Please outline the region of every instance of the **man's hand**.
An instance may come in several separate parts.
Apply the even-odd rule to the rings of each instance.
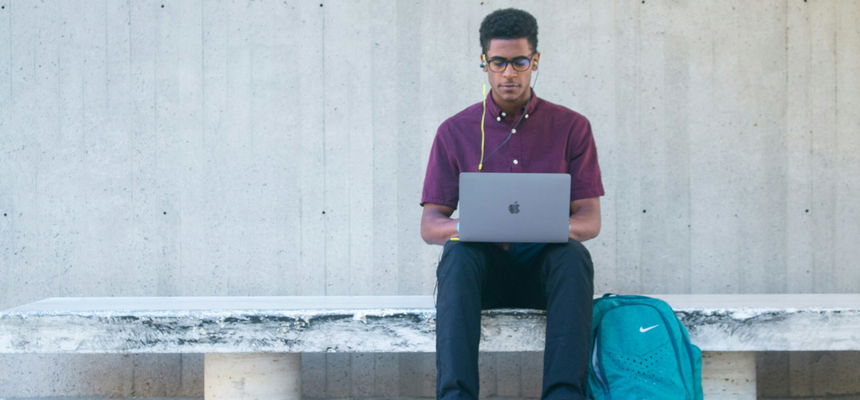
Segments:
[[[449,218],[455,210],[448,206],[430,203],[424,203],[420,227],[422,239],[429,244],[438,244],[442,245],[453,237],[458,237],[457,226],[458,220]]]
[[[425,203],[422,214],[421,223],[421,235],[423,240],[430,244],[438,244],[442,245],[453,237],[458,237],[457,226],[458,220],[450,218],[454,211],[452,207],[430,203]],[[571,209],[569,238],[583,242],[598,236],[601,227],[600,202],[598,197],[571,201]]]
[[[582,242],[594,238],[599,234],[601,226],[600,205],[599,197],[576,200],[571,202],[571,210],[569,234],[569,238]]]

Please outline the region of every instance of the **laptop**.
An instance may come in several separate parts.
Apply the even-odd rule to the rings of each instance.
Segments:
[[[550,173],[461,173],[459,177],[459,205],[460,241],[477,242],[507,242],[562,243],[568,241],[570,205],[570,175]]]

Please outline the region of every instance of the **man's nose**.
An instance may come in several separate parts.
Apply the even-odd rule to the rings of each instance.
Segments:
[[[514,76],[519,72],[514,69],[513,65],[514,64],[510,62],[506,64],[505,68],[502,72],[503,77],[512,77]]]

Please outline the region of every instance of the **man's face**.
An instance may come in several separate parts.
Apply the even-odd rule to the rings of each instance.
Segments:
[[[496,58],[511,60],[520,57],[533,58],[525,71],[517,71],[511,62],[500,72],[493,72],[489,67],[485,67],[492,90],[494,100],[502,107],[520,105],[526,101],[530,95],[531,74],[536,68],[535,62],[541,57],[539,53],[532,54],[527,38],[517,39],[492,39],[489,44],[486,56],[488,65]]]

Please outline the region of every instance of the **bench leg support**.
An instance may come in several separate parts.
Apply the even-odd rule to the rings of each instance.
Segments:
[[[204,400],[301,400],[301,355],[297,353],[253,353],[251,354],[204,354]]]
[[[702,373],[704,398],[720,400],[756,400],[756,358],[754,352],[705,352],[703,356],[703,362]]]

